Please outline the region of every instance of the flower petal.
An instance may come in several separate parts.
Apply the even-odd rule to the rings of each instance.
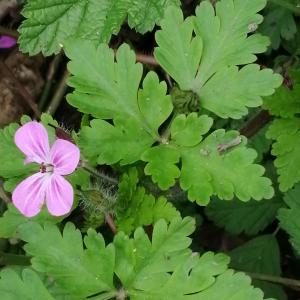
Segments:
[[[12,202],[21,213],[27,217],[32,217],[38,214],[41,209],[45,199],[45,188],[46,184],[45,180],[45,175],[41,173],[37,173],[22,181],[14,190],[12,196]]]
[[[57,139],[53,145],[50,151],[50,163],[54,165],[54,171],[56,174],[63,175],[67,175],[73,173],[76,168],[79,162],[80,156],[80,151],[78,147],[72,143],[68,141],[61,139]]]
[[[44,162],[48,162],[49,150],[49,146],[48,135],[47,131],[44,126],[39,123],[35,121],[32,121],[27,123],[18,129],[15,135],[15,142],[18,148],[27,156],[25,162],[25,163],[32,162],[40,163]]]
[[[48,210],[52,215],[56,216],[60,216],[69,213],[72,207],[73,201],[73,189],[70,183],[65,179],[61,176],[54,173],[51,177],[51,183],[47,186],[46,195],[46,202]]]
[[[11,36],[2,35],[4,36],[0,36],[0,48],[9,48],[13,47],[16,43],[16,38],[10,37]]]

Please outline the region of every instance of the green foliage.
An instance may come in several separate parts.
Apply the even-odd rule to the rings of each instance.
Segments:
[[[266,134],[267,138],[274,140],[272,147],[272,154],[277,157],[274,162],[277,169],[280,190],[284,192],[293,187],[294,184],[300,181],[300,171],[298,167],[300,163],[300,150],[299,146],[300,132],[300,120],[298,116],[300,111],[299,107],[300,103],[300,85],[299,70],[290,70],[290,76],[292,85],[292,89],[290,89],[285,86],[281,86],[274,95],[265,99],[264,104],[271,114],[277,117],[270,125]]]
[[[130,234],[135,229],[141,226],[151,225],[155,223],[160,219],[164,219],[169,222],[174,218],[180,215],[176,208],[162,196],[156,199],[151,195],[146,193],[144,188],[137,186],[138,182],[137,169],[133,168],[128,170],[128,174],[124,174],[119,184],[118,197],[115,210],[116,212],[116,223],[118,230],[124,231],[125,233]]]
[[[286,231],[290,236],[290,242],[296,251],[300,256],[300,221],[299,217],[300,213],[300,184],[296,184],[295,188],[286,193],[284,200],[288,207],[289,208],[281,208],[278,213],[278,218],[280,222],[280,227]]]
[[[175,115],[165,131],[160,135],[160,127],[166,122],[172,111],[172,104],[170,96],[166,94],[166,84],[159,81],[155,73],[149,71],[144,80],[142,89],[138,89],[142,75],[142,68],[140,64],[136,64],[134,54],[127,45],[121,46],[117,53],[115,62],[113,51],[102,43],[98,48],[89,42],[71,41],[66,48],[66,54],[70,58],[69,69],[72,75],[69,81],[70,86],[75,87],[75,91],[68,97],[69,103],[78,108],[82,112],[90,114],[98,119],[91,120],[90,126],[83,126],[78,139],[78,143],[84,156],[94,163],[103,164],[113,164],[118,163],[122,165],[131,164],[141,159],[147,162],[144,174],[151,175],[152,179],[161,189],[166,190],[175,184],[175,179],[179,178],[181,187],[188,192],[189,199],[194,200],[203,205],[207,204],[212,195],[217,195],[223,199],[232,199],[235,193],[238,198],[247,202],[251,197],[258,200],[272,197],[273,193],[270,180],[262,177],[264,170],[261,166],[253,164],[256,155],[255,151],[246,148],[242,137],[237,136],[237,132],[216,131],[203,141],[203,135],[207,133],[212,125],[212,119],[205,115],[199,116],[194,112],[187,116],[181,115]],[[182,162],[182,169],[177,165]],[[89,56],[89,63],[85,61]],[[156,143],[160,144],[151,148]]]
[[[275,141],[272,146],[272,154],[276,156],[274,163],[277,169],[280,178],[278,178],[280,190],[284,192],[293,187],[294,184],[300,181],[300,171],[299,167],[300,163],[300,146],[299,142],[300,136],[300,118],[292,118],[290,119],[276,119],[270,126],[266,134],[267,138],[271,139]]]
[[[230,252],[231,262],[231,266],[236,269],[249,272],[256,273],[261,273],[269,275],[277,276],[281,276],[280,259],[280,252],[278,244],[276,238],[272,235],[263,235],[253,239],[241,246],[235,249]],[[254,280],[253,283],[256,286],[260,287],[265,293],[266,297],[273,297],[281,300],[288,299],[281,287],[274,284],[258,280]]]
[[[159,22],[162,18],[164,14],[165,8],[171,5],[174,6],[180,6],[180,0],[149,0],[145,1],[133,0],[129,0],[128,11],[128,23],[131,28],[135,28],[139,33],[145,33],[152,30],[155,24]]]
[[[20,35],[19,41],[21,50],[32,55],[36,54],[41,51],[45,55],[50,55],[58,52],[65,43],[68,38],[73,37],[92,41],[96,44],[109,41],[112,34],[117,34],[128,13],[128,22],[131,27],[142,33],[153,29],[155,23],[159,22],[163,15],[165,8],[171,5],[179,6],[180,1],[176,0],[152,0],[147,1],[125,0],[72,0],[63,3],[57,0],[28,0],[22,12],[25,19],[19,29]]]
[[[36,223],[31,222],[20,227],[21,238],[28,243],[25,247],[26,252],[33,257],[32,262],[33,268],[39,272],[46,273],[54,278],[59,286],[66,290],[71,294],[81,297],[85,297],[97,293],[113,290],[114,249],[111,245],[106,247],[103,238],[94,231],[89,231],[84,241],[86,249],[84,249],[80,231],[75,229],[74,224],[68,223],[65,227],[62,236],[57,227],[47,223],[43,228]]]
[[[268,178],[262,177],[265,169],[261,166],[253,163],[256,157],[255,150],[246,148],[244,139],[238,135],[236,131],[225,132],[224,130],[217,130],[211,134],[200,144],[192,148],[186,148],[182,150],[182,168],[180,182],[182,188],[188,191],[189,198],[196,200],[199,204],[204,205],[208,204],[209,200],[212,195],[216,195],[221,199],[229,200],[233,198],[234,194],[242,201],[248,201],[252,198],[258,200],[265,198],[270,199],[273,195],[273,190],[271,186],[271,182]]]
[[[18,237],[18,231],[19,227],[28,222],[32,221],[36,222],[40,224],[50,223],[54,223],[54,224],[59,222],[63,219],[61,218],[55,217],[50,215],[48,211],[44,209],[36,216],[32,218],[28,218],[23,215],[11,204],[10,205],[9,203],[8,208],[0,218],[0,238],[5,238]]]
[[[0,176],[6,178],[16,177],[24,175],[28,175],[28,174],[37,167],[33,164],[29,164],[25,165],[24,162],[25,157],[22,153],[17,147],[14,142],[14,134],[19,127],[16,123],[11,123],[10,125],[0,130]]]
[[[49,275],[64,292],[71,297],[67,299],[81,299],[99,293],[98,299],[108,299],[129,297],[129,299],[161,300],[178,299],[195,299],[208,300],[217,299],[221,293],[224,300],[240,299],[247,300],[263,300],[263,293],[258,289],[254,289],[250,284],[250,280],[246,275],[227,270],[228,257],[222,254],[205,253],[201,256],[188,249],[192,239],[188,237],[194,230],[195,224],[191,218],[175,218],[168,227],[164,220],[157,221],[153,229],[152,242],[141,228],[136,230],[132,239],[128,238],[123,232],[118,233],[111,244],[105,246],[102,236],[90,229],[84,239],[85,248],[83,248],[83,241],[80,233],[72,224],[68,223],[61,234],[55,225],[47,224],[43,227],[36,223],[31,222],[23,225],[20,231],[22,239],[27,242],[24,248],[28,255],[32,255],[32,265],[35,270]],[[7,295],[22,293],[23,286],[17,286]],[[115,287],[113,281],[114,273],[119,279],[121,286]],[[32,278],[34,273],[30,272]],[[36,277],[33,282],[36,283]]]
[[[182,11],[176,8],[168,8],[161,24],[162,29],[156,33],[156,40],[159,46],[155,51],[155,57],[160,64],[174,79],[182,90],[191,90],[200,96],[200,107],[210,110],[219,116],[225,118],[229,117],[237,119],[247,114],[247,107],[256,107],[262,104],[261,96],[271,95],[281,83],[281,75],[273,74],[271,70],[267,69],[260,70],[259,66],[252,64],[244,66],[239,70],[237,66],[252,63],[256,60],[255,53],[260,53],[266,50],[268,43],[267,38],[255,33],[247,38],[249,27],[261,23],[262,17],[256,13],[265,6],[265,0],[222,0],[216,3],[216,12],[209,1],[203,1],[196,10],[196,17],[190,17],[183,21]]]
[[[0,273],[0,298],[3,300],[34,300],[38,299],[47,300],[56,300],[49,293],[39,277],[35,272],[30,269],[24,269],[19,277],[17,272],[12,269],[3,269]]]
[[[203,138],[203,135],[207,133],[213,124],[213,120],[207,116],[203,115],[198,117],[196,113],[192,113],[187,116],[182,114],[177,116],[172,123],[171,129],[171,133],[172,139],[176,144],[181,146],[190,147],[194,146],[201,142]]]
[[[148,73],[143,83],[143,88],[137,93],[142,75],[142,66],[135,63],[135,56],[126,44],[118,50],[116,63],[114,57],[113,51],[103,44],[97,48],[88,42],[81,43],[76,42],[67,47],[66,53],[72,60],[69,64],[69,69],[73,75],[68,83],[76,88],[75,92],[67,97],[70,103],[81,111],[103,119],[114,119],[113,125],[103,120],[98,119],[91,121],[91,127],[83,127],[78,142],[84,155],[88,158],[96,160],[99,164],[104,163],[111,164],[115,163],[128,164],[137,161],[143,152],[159,139],[158,129],[171,113],[172,107],[170,96],[166,95],[166,86],[164,82],[160,83],[156,74],[152,72]],[[90,63],[86,65],[85,60],[88,55]]]
[[[280,197],[275,197],[266,201],[259,201],[251,200],[245,203],[235,199],[231,201],[222,201],[218,199],[214,199],[205,209],[206,214],[214,223],[220,227],[224,227],[226,231],[232,234],[239,234],[244,232],[248,235],[254,235],[262,231],[275,220],[278,209],[284,205]]]
[[[293,15],[291,11],[280,6],[274,5],[268,5],[266,9],[266,14],[263,22],[259,29],[261,33],[269,37],[271,41],[271,45],[272,49],[278,49],[281,43],[281,39],[287,40],[291,40],[297,32],[297,27]]]
[[[148,162],[145,168],[145,175],[151,175],[153,182],[158,183],[159,187],[163,190],[167,190],[167,189],[175,184],[175,179],[180,176],[180,170],[176,165],[180,159],[180,151],[172,146],[166,145],[160,145],[150,149],[143,153],[142,159],[147,162]]]
[[[277,117],[288,118],[293,118],[295,115],[300,113],[300,90],[299,71],[290,71],[290,79],[292,83],[292,89],[288,88],[287,86],[283,85],[277,89],[275,93],[271,96],[264,98],[264,107],[273,115]]]

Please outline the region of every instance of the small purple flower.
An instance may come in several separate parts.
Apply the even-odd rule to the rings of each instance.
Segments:
[[[27,123],[18,129],[15,135],[15,142],[17,146],[26,156],[25,163],[34,162],[40,164],[40,171],[37,173],[27,178],[18,185],[14,191],[12,196],[12,200],[14,204],[21,213],[28,217],[32,217],[38,214],[45,202],[50,213],[55,216],[59,216],[67,214],[71,210],[73,202],[73,189],[71,185],[63,176],[70,174],[74,172],[79,162],[80,156],[79,148],[70,142],[62,139],[56,139],[50,150],[48,136],[46,129],[42,125],[36,121],[32,121]]]
[[[16,39],[12,37],[4,35],[0,35],[0,48],[9,48],[13,47],[16,43]]]

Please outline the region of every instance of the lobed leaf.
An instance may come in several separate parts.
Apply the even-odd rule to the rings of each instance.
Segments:
[[[229,259],[226,255],[207,252],[200,256],[196,253],[192,253],[189,247],[191,240],[188,236],[195,230],[195,224],[191,217],[173,219],[168,226],[164,220],[159,220],[153,227],[152,242],[142,228],[137,229],[132,240],[122,232],[118,233],[111,244],[105,246],[102,236],[91,229],[83,240],[87,248],[83,249],[83,242],[79,231],[70,223],[66,225],[62,235],[56,227],[50,224],[43,227],[35,223],[28,223],[22,227],[22,237],[27,243],[25,247],[26,252],[32,256],[32,264],[34,269],[51,276],[59,288],[63,289],[66,296],[68,291],[72,300],[95,294],[100,299],[110,299],[114,297],[127,297],[131,299],[160,300],[179,299],[195,299],[209,300],[218,299],[221,291],[223,299],[263,300],[263,294],[259,289],[255,289],[251,286],[249,277],[241,273],[235,273],[231,270],[227,270]],[[113,286],[113,273],[119,278],[118,289]]]
[[[105,45],[100,45],[97,49],[89,42],[81,43],[76,41],[70,43],[66,50],[67,55],[72,60],[69,64],[69,70],[73,75],[70,79],[69,84],[77,89],[68,98],[70,104],[78,108],[81,112],[88,113],[98,118],[105,119],[113,119],[113,124],[99,119],[91,121],[91,127],[83,126],[78,142],[84,155],[88,158],[95,160],[100,164],[111,164],[119,162],[123,164],[132,163],[140,159],[142,153],[146,150],[156,141],[161,140],[157,130],[163,122],[167,119],[173,109],[170,96],[166,94],[166,84],[160,81],[154,72],[149,72],[143,82],[143,89],[138,90],[142,75],[142,66],[135,63],[135,56],[133,51],[126,45],[121,46],[117,53],[115,63],[113,51]],[[86,57],[90,57],[86,64]]]
[[[55,300],[44,285],[39,277],[35,272],[30,269],[24,269],[20,275],[12,269],[3,269],[0,273],[0,296],[2,300],[21,300],[19,299],[30,300],[40,299],[47,300]]]
[[[200,107],[210,110],[214,113],[223,118],[231,117],[237,119],[247,114],[247,107],[256,107],[262,104],[262,96],[271,95],[276,87],[280,86],[282,80],[281,76],[267,69],[261,70],[258,65],[247,65],[254,62],[257,58],[254,54],[264,52],[268,45],[268,39],[258,34],[248,35],[250,28],[262,23],[262,17],[258,13],[266,4],[266,0],[221,0],[216,3],[216,10],[209,1],[202,1],[196,10],[196,16],[183,20],[182,12],[178,9],[173,7],[167,9],[165,16],[161,23],[162,29],[156,33],[156,39],[158,46],[155,50],[155,57],[161,65],[175,80],[182,90],[190,90],[196,93],[200,99]],[[237,65],[245,65],[239,70]]]
[[[261,166],[253,163],[256,157],[256,152],[252,149],[245,148],[243,138],[238,136],[237,132],[233,131],[226,132],[223,130],[217,130],[208,136],[204,141],[194,148],[182,149],[182,167],[180,180],[180,184],[183,189],[188,191],[189,200],[196,200],[199,205],[207,205],[211,196],[216,195],[221,199],[227,200],[232,199],[235,194],[237,198],[243,201],[248,201],[252,198],[258,200],[265,198],[268,199],[272,197],[274,192],[271,186],[271,182],[268,178],[262,177],[265,169]],[[229,146],[233,143],[233,147]],[[220,151],[225,148],[225,151]]]
[[[297,184],[296,186],[285,194],[284,200],[288,207],[286,208],[281,208],[278,212],[278,218],[280,222],[280,227],[286,231],[290,236],[290,241],[292,245],[298,254],[300,254],[300,223],[299,219],[300,209],[300,184]]]
[[[27,253],[33,257],[31,261],[33,268],[39,272],[46,273],[55,279],[58,285],[73,295],[80,297],[86,297],[101,292],[114,290],[113,281],[114,257],[114,248],[110,246],[105,247],[103,237],[99,235],[93,230],[88,231],[88,235],[85,237],[84,242],[86,249],[84,249],[80,231],[75,229],[74,225],[69,223],[64,227],[63,235],[59,232],[58,228],[51,224],[47,224],[42,227],[36,223],[27,223],[20,227],[19,231],[22,239],[27,242],[24,248]]]
[[[277,173],[279,174],[279,178],[278,178],[280,190],[284,192],[293,187],[295,183],[300,182],[300,171],[298,166],[300,165],[300,147],[299,143],[300,135],[300,118],[292,118],[290,119],[277,119],[273,121],[268,130],[266,134],[267,138],[275,140],[272,146],[272,154],[277,157],[274,162],[277,169]]]
[[[23,215],[11,204],[8,204],[8,208],[0,218],[0,238],[9,238],[18,237],[19,233],[18,234],[18,229],[23,225],[29,222],[35,222],[41,224],[50,223],[54,224],[60,222],[62,218],[52,216],[45,208],[36,216],[32,218],[28,218]]]
[[[124,231],[125,233],[129,234],[138,227],[143,226],[151,225],[155,223],[160,219],[163,219],[169,223],[173,218],[180,216],[179,212],[176,209],[166,198],[161,196],[156,199],[154,196],[146,193],[144,188],[137,186],[138,178],[137,170],[135,168],[131,168],[128,172],[124,174],[119,184],[118,197],[116,205],[116,223],[118,230]]]
[[[276,50],[279,48],[282,39],[287,40],[291,40],[295,35],[297,31],[297,27],[292,13],[291,11],[282,7],[276,5],[270,6],[266,8],[268,8],[263,22],[259,29],[261,33],[268,36],[271,41],[271,45],[272,49]]]
[[[292,88],[288,88],[287,86],[283,85],[277,89],[275,93],[271,96],[264,98],[264,107],[273,115],[277,117],[288,118],[293,118],[296,114],[300,113],[300,83],[298,77],[300,73],[299,71],[290,71],[290,79],[292,83]]]

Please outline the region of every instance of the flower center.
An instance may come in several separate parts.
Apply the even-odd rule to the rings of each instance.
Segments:
[[[54,169],[54,166],[50,164],[48,164],[42,163],[40,166],[40,172],[43,173],[53,173]]]

